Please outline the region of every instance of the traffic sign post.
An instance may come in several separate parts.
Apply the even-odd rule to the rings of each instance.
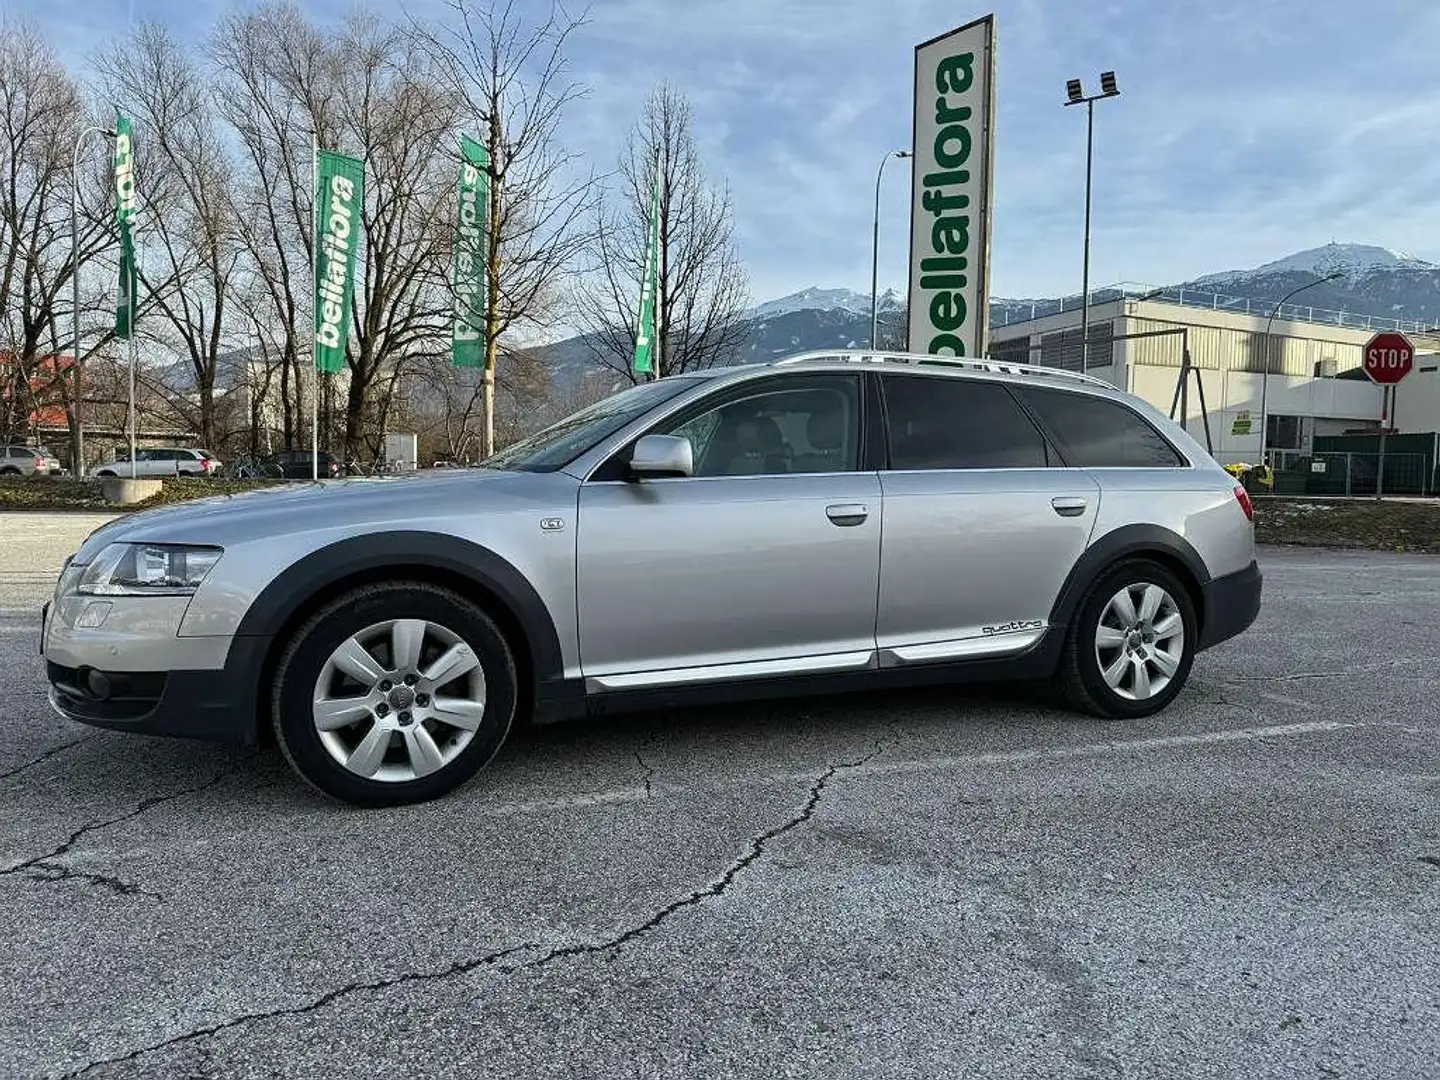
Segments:
[[[1384,472],[1386,438],[1389,427],[1393,422],[1395,402],[1395,386],[1413,370],[1414,348],[1407,336],[1398,332],[1379,332],[1372,337],[1364,348],[1363,365],[1366,375],[1382,389],[1382,400],[1379,459],[1377,470],[1377,500],[1382,497]]]

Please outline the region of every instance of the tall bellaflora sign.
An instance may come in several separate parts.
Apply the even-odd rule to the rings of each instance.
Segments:
[[[320,151],[318,163],[317,267],[315,309],[315,366],[320,372],[337,373],[344,369],[346,342],[349,336],[355,275],[356,252],[362,230],[362,215],[364,204],[364,166],[361,160],[331,151]]]
[[[993,13],[915,47],[915,70],[908,341],[909,351],[960,356],[982,356],[988,342],[989,268],[993,177],[995,18]]]
[[[486,364],[484,336],[488,294],[487,252],[490,160],[487,147],[468,136],[461,135],[462,156],[457,185],[457,215],[452,274],[455,303],[452,331],[452,361],[455,366],[479,368]]]

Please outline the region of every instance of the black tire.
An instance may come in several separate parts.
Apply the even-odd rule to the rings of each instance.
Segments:
[[[502,632],[482,609],[452,591],[422,582],[392,582],[361,587],[327,604],[296,631],[279,660],[272,688],[272,721],[277,741],[293,769],[306,781],[328,796],[355,805],[373,807],[420,803],[440,797],[466,782],[494,758],[516,719],[518,688],[514,655]],[[346,639],[377,623],[400,618],[422,619],[448,627],[468,645],[480,663],[486,694],[483,717],[469,744],[451,761],[434,772],[411,780],[384,781],[366,778],[346,769],[323,745],[313,719],[313,693],[326,661]]]
[[[99,478],[112,478],[117,475],[114,471],[108,470],[102,470],[95,473],[94,475]]]
[[[21,475],[20,470],[14,467],[6,467],[4,468],[0,468],[0,476],[17,476]]]
[[[1157,562],[1133,558],[1114,565],[1096,579],[1077,608],[1069,628],[1057,676],[1059,686],[1069,704],[1081,712],[1109,719],[1136,719],[1156,714],[1169,705],[1184,687],[1192,666],[1198,637],[1198,624],[1190,592],[1173,572]],[[1124,587],[1149,584],[1161,586],[1171,597],[1183,624],[1183,650],[1177,667],[1168,684],[1151,696],[1140,701],[1117,692],[1106,682],[1095,645],[1101,618],[1110,602]]]

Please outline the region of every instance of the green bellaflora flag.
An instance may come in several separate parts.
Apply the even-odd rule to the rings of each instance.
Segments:
[[[455,299],[455,307],[452,336],[452,364],[463,367],[481,367],[485,364],[484,332],[488,293],[487,258],[489,182],[489,153],[484,145],[463,134],[461,140],[462,161],[459,168],[456,237],[454,249],[452,283]]]
[[[136,212],[137,198],[134,176],[133,138],[131,121],[117,110],[113,162],[116,199],[116,217],[121,243],[121,254],[118,279],[115,330],[116,338],[128,341],[134,333],[136,321],[135,312],[137,285],[136,261],[132,229],[132,222]]]
[[[657,335],[657,285],[659,265],[661,169],[658,147],[655,162],[655,179],[650,208],[641,292],[639,318],[633,367],[635,372],[645,374],[655,371],[655,343]]]
[[[316,224],[315,367],[320,372],[337,373],[344,367],[346,341],[349,335],[357,248],[362,230],[362,211],[364,203],[364,163],[359,159],[330,151],[320,151],[318,159],[318,212]]]

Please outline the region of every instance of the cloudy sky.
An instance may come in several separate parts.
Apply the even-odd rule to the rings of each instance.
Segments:
[[[591,0],[588,26],[574,39],[573,70],[591,91],[570,113],[566,140],[607,169],[652,85],[669,79],[691,97],[705,164],[733,193],[739,243],[758,300],[814,285],[868,290],[874,178],[881,156],[910,140],[913,45],[991,10],[997,14],[999,74],[992,292],[1017,298],[1075,292],[1080,286],[1085,114],[1062,106],[1065,79],[1080,76],[1093,90],[1103,69],[1117,70],[1123,96],[1097,105],[1092,282],[1164,283],[1257,263],[1333,240],[1376,243],[1440,259],[1440,85],[1433,77],[1440,5],[1431,0],[1000,0],[968,8],[951,0]],[[5,0],[5,8],[39,23],[73,65],[114,39],[132,18],[165,21],[180,37],[200,37],[228,3],[205,0]],[[906,162],[892,162],[886,173],[881,248],[881,284],[904,285],[909,176]],[[338,0],[301,0],[313,19],[336,19],[350,6]],[[443,16],[444,0],[403,0],[415,14]]]

